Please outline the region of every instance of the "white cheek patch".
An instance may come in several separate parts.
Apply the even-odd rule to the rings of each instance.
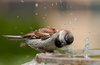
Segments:
[[[64,40],[64,36],[66,35],[66,32],[63,30],[59,32],[59,40]]]
[[[65,46],[66,42],[64,38],[66,34],[66,31],[62,30],[59,32],[59,42],[60,40],[63,46],[64,44]]]

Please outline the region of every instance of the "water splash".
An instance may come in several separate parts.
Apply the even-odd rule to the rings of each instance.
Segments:
[[[89,36],[85,39],[85,43],[84,52],[84,58],[89,58],[89,55],[88,55],[90,48],[90,40]],[[89,32],[89,34],[90,34],[90,33]]]

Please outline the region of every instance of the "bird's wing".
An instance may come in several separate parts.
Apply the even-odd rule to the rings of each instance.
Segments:
[[[54,34],[57,32],[55,28],[47,27],[45,28],[41,28],[37,30],[35,30],[27,34],[20,36],[8,35],[3,36],[6,37],[9,39],[14,40],[18,40],[26,38],[31,39],[40,39],[44,40],[49,38]]]
[[[30,33],[26,34],[21,37],[25,38],[36,38],[34,31],[33,31]]]
[[[43,28],[33,31],[32,32],[27,34],[23,36],[23,38],[27,38],[36,39],[40,39],[44,40],[47,39],[55,33],[57,32],[56,29],[48,27],[47,28]]]

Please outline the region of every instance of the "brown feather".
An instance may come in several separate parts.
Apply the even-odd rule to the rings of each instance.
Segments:
[[[27,38],[40,39],[46,39],[53,35],[53,34],[57,32],[55,28],[47,27],[46,28],[42,28],[38,30],[36,30],[23,36],[23,38]]]

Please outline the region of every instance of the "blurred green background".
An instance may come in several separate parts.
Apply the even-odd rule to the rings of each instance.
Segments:
[[[34,14],[35,9],[36,10],[34,6],[33,8],[34,4],[34,1],[33,3],[29,2],[31,3],[27,3],[27,2],[23,4],[20,2],[9,2],[11,3],[2,2],[0,5],[0,65],[20,65],[24,63],[32,60],[38,51],[34,50],[27,46],[28,47],[20,47],[20,43],[24,42],[22,41],[14,41],[8,40],[2,36],[5,35],[22,35],[32,31],[33,30],[43,27],[42,20],[43,22],[43,20],[35,16],[33,16]]]

